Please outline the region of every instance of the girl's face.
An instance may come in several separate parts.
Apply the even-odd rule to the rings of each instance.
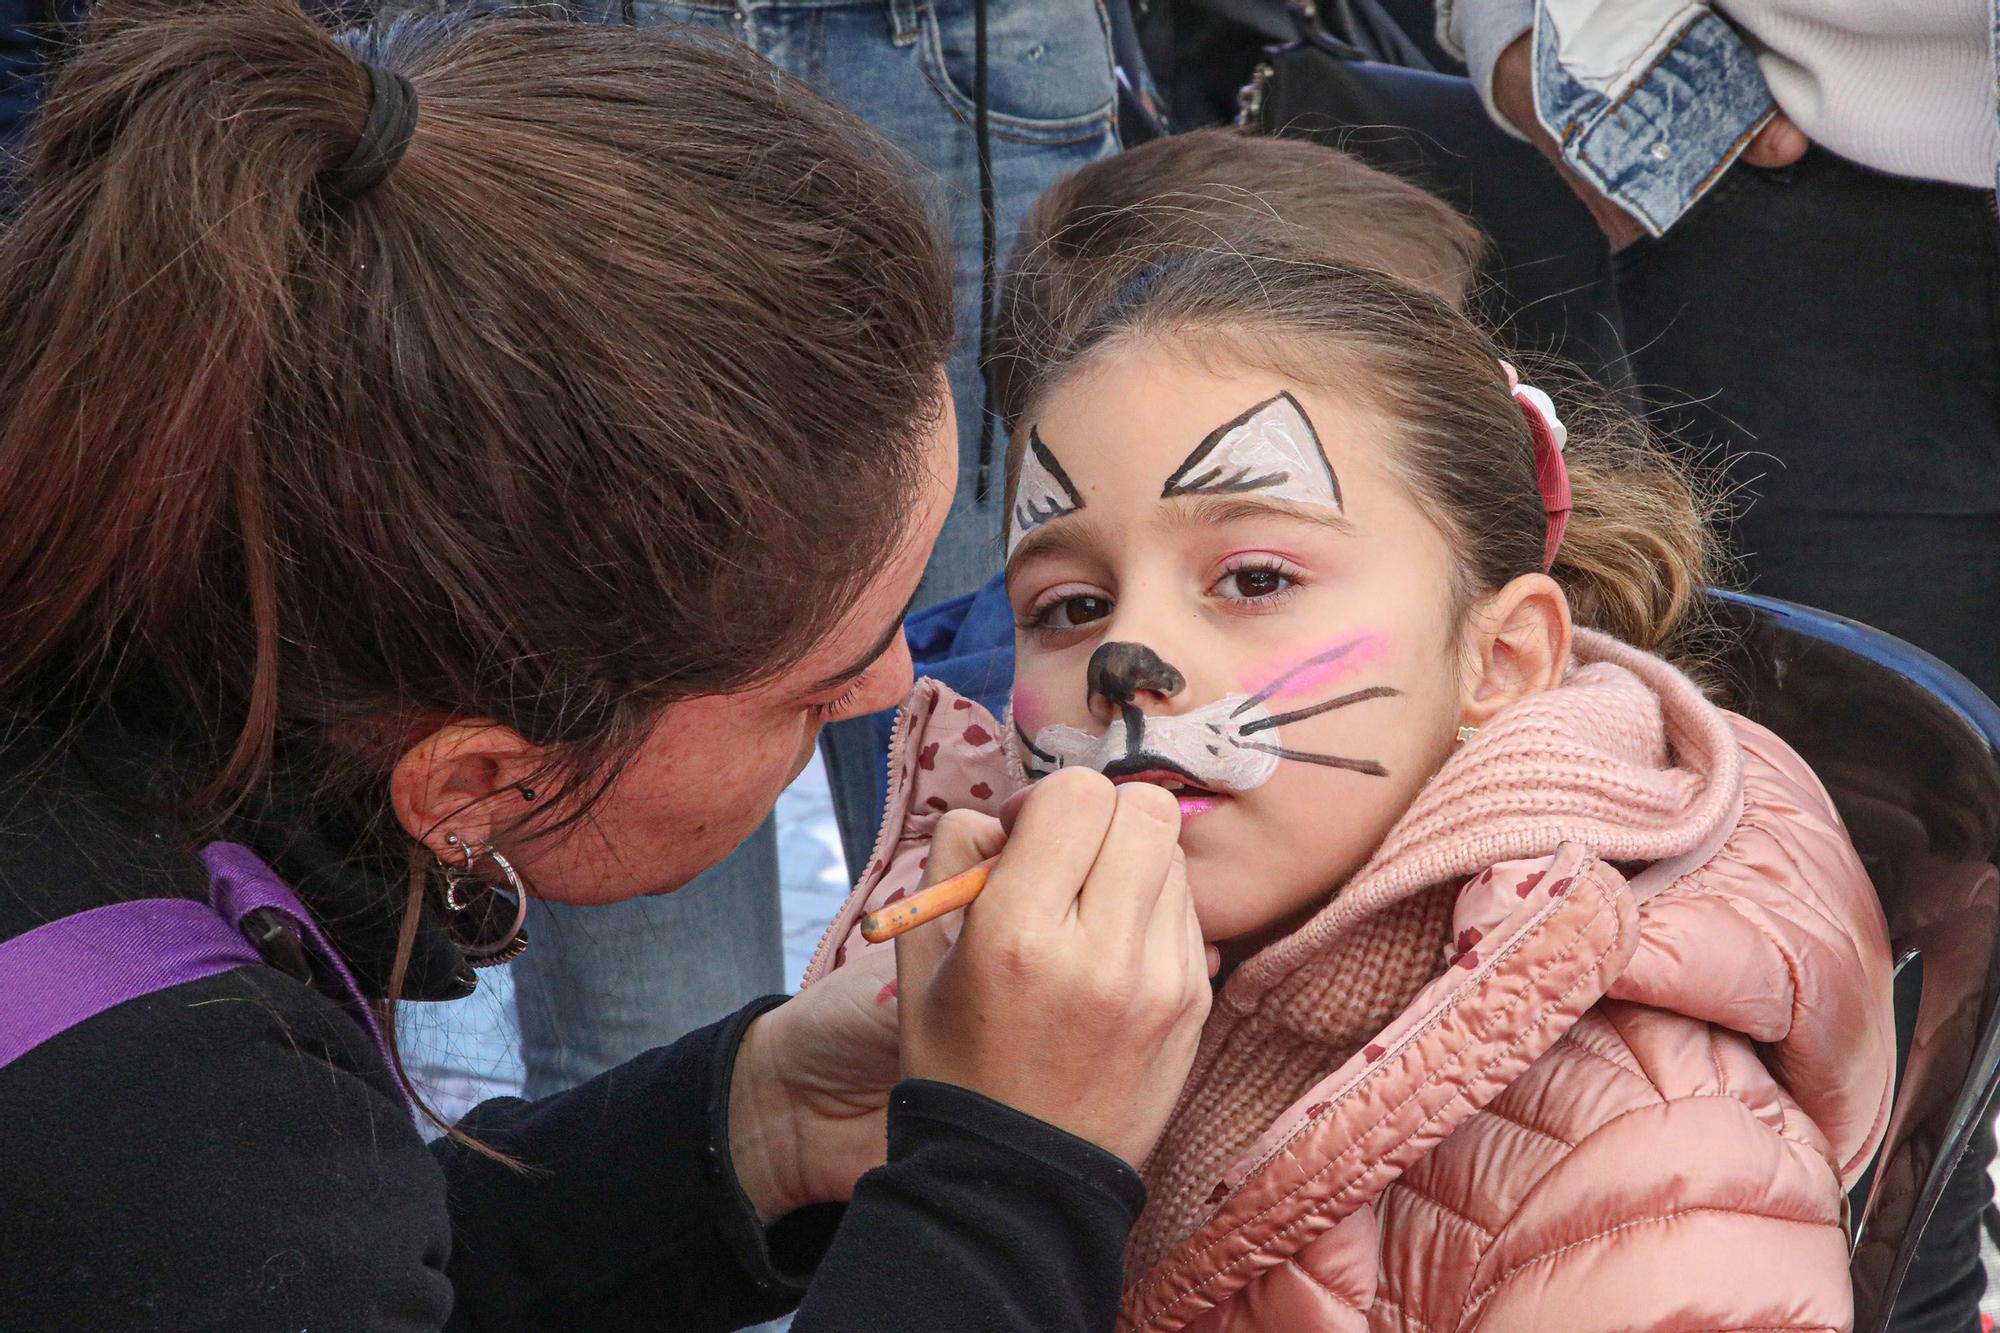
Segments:
[[[1084,762],[1118,779],[1181,782],[1182,843],[1205,937],[1252,949],[1298,925],[1362,864],[1450,752],[1465,709],[1467,668],[1452,606],[1446,541],[1390,467],[1394,426],[1365,402],[1256,370],[1212,369],[1158,346],[1139,346],[1088,363],[1061,383],[1034,420],[1009,521],[1008,593],[1019,625],[1013,739],[1031,775]]]

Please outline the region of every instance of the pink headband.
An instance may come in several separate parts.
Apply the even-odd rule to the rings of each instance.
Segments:
[[[1546,574],[1552,567],[1573,508],[1573,495],[1563,457],[1563,450],[1567,442],[1567,430],[1557,415],[1552,401],[1546,393],[1534,386],[1521,383],[1516,368],[1504,360],[1499,363],[1504,372],[1511,391],[1529,425],[1534,446],[1536,474],[1547,520],[1543,569]]]

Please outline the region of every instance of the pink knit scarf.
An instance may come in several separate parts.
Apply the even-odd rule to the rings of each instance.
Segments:
[[[1574,666],[1562,685],[1511,706],[1445,763],[1365,865],[1309,923],[1244,962],[1220,992],[1175,1115],[1147,1168],[1149,1203],[1133,1239],[1127,1279],[1139,1282],[1206,1214],[1209,1193],[1224,1172],[1292,1103],[1400,1014],[1441,967],[1455,896],[1465,880],[1497,862],[1552,854],[1566,840],[1581,843],[1609,862],[1653,862],[1698,848],[1733,814],[1741,786],[1741,755],[1724,715],[1683,675],[1662,661],[1601,634],[1578,631]]]

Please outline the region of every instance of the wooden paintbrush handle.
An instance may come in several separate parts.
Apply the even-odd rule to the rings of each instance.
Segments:
[[[984,888],[991,870],[998,860],[996,856],[864,917],[861,928],[863,938],[873,944],[891,939],[970,904]]]

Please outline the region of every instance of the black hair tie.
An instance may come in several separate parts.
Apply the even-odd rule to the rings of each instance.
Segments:
[[[358,139],[343,161],[324,173],[320,179],[321,189],[332,199],[355,200],[382,182],[401,160],[414,132],[418,107],[415,90],[407,78],[373,63],[363,62],[371,87],[369,110]]]

